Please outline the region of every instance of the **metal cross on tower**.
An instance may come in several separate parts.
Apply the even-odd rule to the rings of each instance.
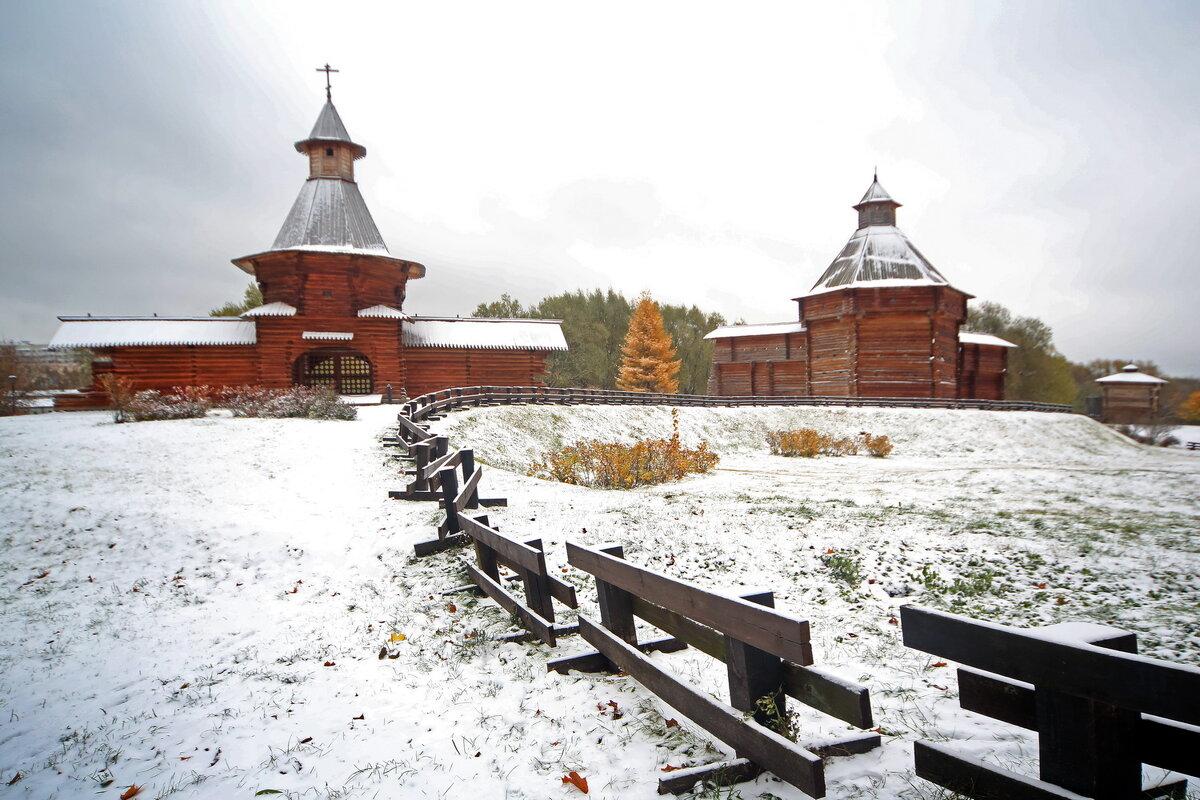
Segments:
[[[330,73],[339,72],[337,69],[332,69],[328,63],[322,68],[317,68],[317,71],[326,72],[327,87],[326,85],[327,100],[331,102],[331,88]]]

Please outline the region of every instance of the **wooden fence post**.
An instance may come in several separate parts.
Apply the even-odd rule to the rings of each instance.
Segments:
[[[426,468],[430,461],[430,450],[432,445],[426,443],[412,444],[412,448],[414,455],[414,468],[415,470],[414,481],[411,488],[415,492],[422,492],[430,490],[428,477],[425,473]]]
[[[627,643],[635,647],[638,643],[632,605],[632,597],[630,593],[596,577],[598,602],[603,626]],[[597,548],[601,552],[623,559],[623,545],[611,545]]]
[[[468,483],[475,470],[475,462],[473,453],[473,449],[460,450],[460,459],[464,486]],[[479,505],[478,487],[471,494],[467,502],[466,508],[471,509],[477,509]]]
[[[725,634],[727,670],[731,705],[740,711],[753,713],[754,720],[763,726],[782,734],[781,725],[786,726],[786,697],[782,690],[784,675],[782,658],[742,642]],[[754,594],[742,595],[742,599],[774,609],[773,591],[766,591]],[[774,706],[760,706],[759,701],[764,698],[772,698]]]
[[[497,561],[495,552],[477,538],[473,537],[477,564],[481,571],[499,585],[500,582]],[[473,518],[482,525],[490,526],[487,515]]]
[[[553,600],[550,591],[545,564],[545,558],[541,539],[533,539],[523,543],[538,551],[538,570],[522,570],[521,575],[527,606],[547,621],[554,622]]]
[[[446,513],[446,522],[447,534],[455,534],[461,530],[455,505],[455,501],[458,494],[458,484],[457,473],[453,467],[448,467],[438,472]]]

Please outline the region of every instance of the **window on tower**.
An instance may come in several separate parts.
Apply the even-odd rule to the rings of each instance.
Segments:
[[[334,155],[334,152],[332,148],[326,148],[325,153],[325,155],[330,157]]]

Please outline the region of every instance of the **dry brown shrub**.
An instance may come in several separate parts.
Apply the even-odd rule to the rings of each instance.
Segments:
[[[684,448],[679,440],[677,415],[672,411],[674,432],[669,439],[647,439],[628,444],[589,439],[543,454],[541,458],[530,465],[528,475],[570,484],[602,488],[624,489],[679,479],[690,473],[703,473],[712,469],[719,461],[719,456],[708,449],[707,442],[703,442],[695,449]]]
[[[861,440],[850,437],[837,437],[809,428],[787,431],[769,431],[766,438],[772,454],[785,456],[812,457],[819,455],[844,456],[858,454],[861,446],[873,455],[883,457],[890,453],[893,448],[886,436],[874,437],[868,433],[860,434]]]

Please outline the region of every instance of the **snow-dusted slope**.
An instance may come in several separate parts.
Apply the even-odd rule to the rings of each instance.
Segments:
[[[890,436],[898,455],[995,461],[1015,460],[1060,462],[1075,459],[1095,460],[1136,458],[1146,449],[1083,415],[1022,412],[934,409],[755,407],[747,408],[678,408],[680,435],[687,442],[707,441],[717,452],[762,452],[767,431],[812,428],[838,436],[855,436],[864,431]],[[467,411],[451,415],[437,425],[458,440],[469,441],[483,459],[498,466],[521,471],[545,450],[585,438],[626,441],[647,437],[670,437],[672,427],[671,409],[664,407],[581,406],[577,407],[517,406]]]
[[[439,593],[464,582],[456,553],[412,561],[411,544],[430,537],[439,515],[431,503],[408,504],[385,499],[404,480],[380,443],[395,409],[365,407],[356,423],[215,419],[114,425],[103,413],[0,418],[0,777],[6,798],[115,797],[137,784],[143,798],[239,798],[275,788],[294,798],[567,798],[579,794],[559,780],[570,769],[585,774],[595,798],[651,798],[660,769],[718,759],[707,737],[665,723],[676,715],[624,677],[546,675],[545,659],[584,648],[569,637],[558,650],[495,642],[510,620],[489,603]],[[550,563],[565,566],[564,541],[621,541],[629,559],[714,588],[769,587],[780,607],[811,619],[819,664],[871,686],[886,742],[879,751],[829,763],[830,798],[914,798],[910,742],[928,736],[947,738],[987,758],[1032,769],[1030,737],[957,711],[952,670],[902,646],[892,618],[901,603],[921,601],[1020,626],[1076,618],[1112,621],[1141,633],[1145,653],[1200,663],[1200,454],[1144,449],[1072,416],[940,411],[724,409],[680,411],[682,435],[708,438],[723,457],[717,472],[628,493],[559,486],[489,466],[482,494],[509,498],[508,509],[488,509],[493,521],[514,536],[544,538]],[[668,435],[672,418],[664,408],[487,408],[441,420],[457,446],[474,445],[488,463],[520,467],[545,447],[584,436]],[[890,458],[772,458],[760,443],[764,429],[805,425],[851,435],[863,430],[891,436],[898,448]],[[656,658],[723,697],[723,668],[705,656],[687,652]],[[763,795],[799,800],[800,793],[766,777],[737,789],[745,800]],[[595,612],[590,578],[567,569],[588,614]],[[806,714],[800,724],[814,737],[842,727]],[[830,568],[830,551],[858,569],[858,578]]]

